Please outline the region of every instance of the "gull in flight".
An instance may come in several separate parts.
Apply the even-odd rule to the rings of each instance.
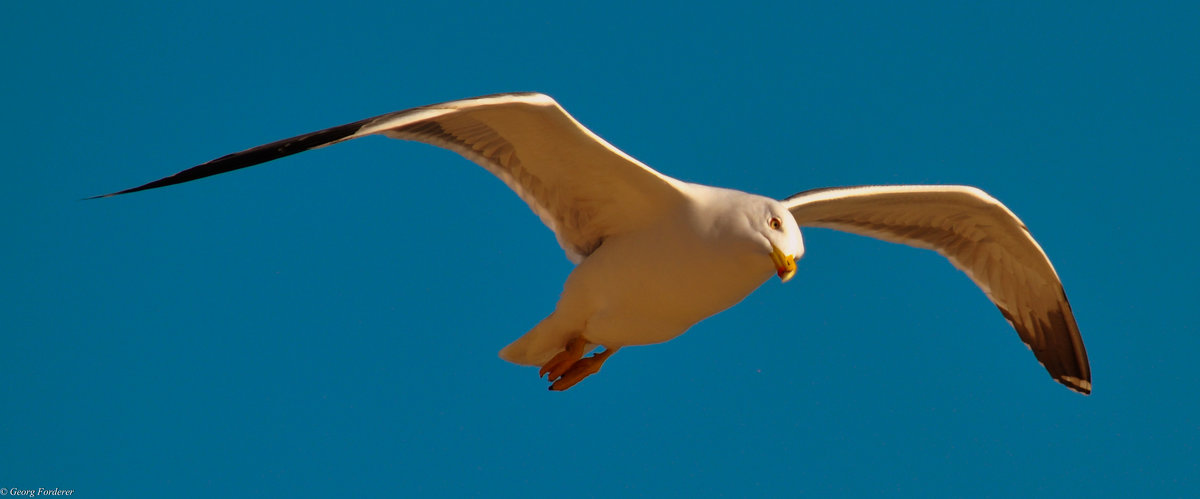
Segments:
[[[500,352],[501,358],[521,365],[540,366],[554,390],[565,390],[598,371],[606,359],[623,347],[664,342],[677,337],[698,322],[736,304],[774,275],[785,282],[792,278],[804,250],[799,227],[824,227],[936,251],[965,273],[983,290],[1054,379],[1081,394],[1091,393],[1090,369],[1082,339],[1059,278],[1048,258],[1022,222],[1007,207],[978,188],[948,185],[899,185],[820,188],[799,193],[780,201],[739,191],[684,182],[659,173],[617,149],[579,123],[550,97],[539,93],[508,93],[472,98],[399,111],[290,138],[230,154],[140,186],[98,197],[106,197],[181,183],[267,162],[297,153],[371,135],[422,142],[454,151],[487,169],[511,188],[554,233],[575,268],[567,279],[554,312]]]

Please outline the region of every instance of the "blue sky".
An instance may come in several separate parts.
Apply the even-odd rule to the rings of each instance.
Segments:
[[[70,6],[25,2],[0,8],[5,115],[0,264],[0,488],[71,488],[86,497],[243,495],[324,496],[774,495],[1005,496],[1188,495],[1200,488],[1197,367],[1195,230],[1200,97],[1200,13],[1193,3],[1038,2],[769,4],[526,4],[280,3],[216,2],[177,5],[157,2]],[[1039,239],[1064,281],[1090,355],[1096,391],[1086,398],[1053,383],[982,293],[936,254],[829,231],[806,230],[807,253],[793,282],[771,281],[737,306],[664,345],[624,349],[596,376],[565,393],[548,393],[534,370],[504,363],[495,352],[550,312],[571,267],[547,229],[499,182],[465,159],[436,148],[378,138],[352,142],[195,183],[105,200],[78,199],[135,185],[246,147],[407,107],[503,91],[544,91],[608,141],[670,176],[780,197],[813,187],[878,183],[964,183],[984,188],[1015,211]]]

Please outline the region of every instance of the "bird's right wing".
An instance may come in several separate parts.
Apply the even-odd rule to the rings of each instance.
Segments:
[[[783,201],[800,226],[829,228],[936,251],[965,273],[987,294],[1055,380],[1085,395],[1091,391],[1090,368],[1082,339],[1059,278],[1046,255],[1020,220],[1002,204],[979,189],[965,186],[931,186],[897,185],[816,189],[797,194]]]
[[[155,181],[104,196],[110,196],[181,183],[270,161],[290,155],[369,135],[379,135],[422,142],[449,149],[481,165],[506,183],[552,229],[569,258],[577,263],[597,248],[606,237],[643,227],[684,201],[678,182],[655,171],[612,146],[579,123],[549,96],[535,93],[510,93],[460,100],[399,111],[279,141],[230,154]]]

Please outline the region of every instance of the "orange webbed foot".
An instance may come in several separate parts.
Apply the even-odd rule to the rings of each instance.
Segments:
[[[549,379],[554,382],[548,389],[555,391],[562,391],[570,388],[587,377],[600,371],[602,365],[608,357],[615,353],[616,349],[610,349],[606,348],[603,352],[598,353],[586,358],[582,358],[577,360],[558,377],[552,375]]]
[[[570,340],[566,345],[565,350],[555,355],[552,359],[542,366],[539,372],[539,377],[549,374],[548,379],[554,381],[560,377],[582,358],[587,342],[580,337],[577,337]]]

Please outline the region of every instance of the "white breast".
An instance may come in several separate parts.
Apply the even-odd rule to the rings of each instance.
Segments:
[[[585,335],[590,341],[610,346],[621,346],[660,343],[678,336],[696,323],[738,303],[773,275],[773,269],[765,255],[748,243],[732,243],[704,225],[712,223],[698,218],[696,212],[687,212],[665,220],[662,225],[651,229],[610,237],[590,256],[580,264],[568,279],[557,313],[582,312],[587,318]]]

